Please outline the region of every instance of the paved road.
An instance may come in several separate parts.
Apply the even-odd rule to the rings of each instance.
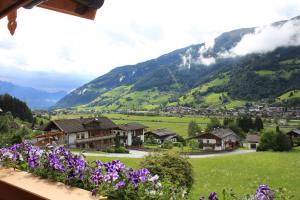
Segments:
[[[84,155],[89,156],[96,156],[107,157],[111,157],[136,158],[142,158],[147,155],[149,154],[149,152],[134,150],[130,150],[129,154],[111,153],[104,154],[90,153],[84,153]],[[234,150],[236,151],[229,152],[225,152],[212,154],[198,155],[188,155],[188,157],[193,158],[204,158],[209,157],[224,156],[229,155],[242,154],[255,152],[255,150]]]

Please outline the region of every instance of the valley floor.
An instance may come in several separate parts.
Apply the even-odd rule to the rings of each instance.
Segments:
[[[291,152],[285,152],[281,153],[275,152],[260,152],[238,155],[234,155],[192,159],[189,161],[193,164],[195,182],[190,197],[191,200],[199,199],[200,194],[207,196],[211,191],[215,191],[219,194],[221,194],[224,188],[231,188],[239,194],[250,193],[255,193],[257,187],[261,184],[267,184],[272,188],[276,188],[283,187],[295,195],[296,199],[300,198],[300,148],[298,148]],[[99,159],[104,162],[114,159],[119,159],[126,164],[127,167],[138,167],[138,166],[142,158],[123,158],[101,157],[94,157],[87,157],[90,161]]]

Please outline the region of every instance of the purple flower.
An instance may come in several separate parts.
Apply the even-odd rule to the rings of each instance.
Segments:
[[[218,200],[217,195],[217,193],[215,192],[211,192],[208,198],[208,200]]]
[[[65,167],[61,161],[59,160],[58,155],[54,153],[50,153],[48,156],[48,158],[49,166],[58,171],[61,173],[64,173],[65,171]]]
[[[269,185],[260,185],[256,192],[256,198],[259,200],[272,200],[273,198],[273,193],[268,186]]]
[[[144,183],[144,182],[150,178],[151,178],[150,175],[151,177],[149,170],[144,168],[142,169],[141,169],[134,171],[132,169],[128,171],[128,175],[127,176],[130,183],[136,187],[138,186],[140,182]]]
[[[101,169],[96,169],[96,170],[92,172],[90,178],[89,177],[90,182],[96,185],[97,186],[98,186],[104,182],[104,177],[101,172]]]
[[[96,196],[97,192],[97,189],[93,189],[92,192],[92,196]]]
[[[121,189],[125,187],[125,182],[123,181],[121,181],[119,182],[115,185],[116,190],[117,189]]]

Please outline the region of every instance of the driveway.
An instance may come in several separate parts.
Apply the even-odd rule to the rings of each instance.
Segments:
[[[131,150],[130,149],[129,154],[115,153],[100,154],[94,153],[84,153],[84,155],[89,156],[94,156],[107,157],[111,157],[130,158],[142,158],[150,153],[148,152],[135,150]],[[228,152],[215,153],[196,155],[188,155],[189,158],[201,158],[212,157],[221,156],[232,155],[250,153],[255,152],[255,150],[234,150],[236,151]]]

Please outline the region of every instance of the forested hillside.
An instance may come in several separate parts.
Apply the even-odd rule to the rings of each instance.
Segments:
[[[80,110],[90,109],[103,110],[155,110],[166,106],[183,105],[199,108],[214,107],[227,109],[244,105],[248,102],[264,101],[273,104],[293,105],[299,101],[298,96],[290,96],[283,100],[277,100],[280,96],[300,89],[300,45],[296,45],[300,37],[299,33],[292,34],[286,38],[288,45],[279,43],[271,42],[257,46],[262,50],[255,50],[243,47],[245,38],[254,37],[262,33],[264,29],[254,28],[244,28],[223,33],[215,39],[213,46],[203,43],[176,50],[172,52],[148,61],[134,65],[119,67],[75,90],[60,100],[53,108],[74,108]],[[288,25],[299,29],[300,18],[296,17],[290,20],[273,23],[265,28],[274,31],[280,31]]]
[[[18,99],[7,94],[3,94],[5,95],[0,95],[0,107],[3,111],[4,113],[9,112],[11,113],[14,118],[18,118],[22,120],[23,121],[32,122],[33,120],[33,116],[31,111],[28,107],[25,102],[21,101]]]

